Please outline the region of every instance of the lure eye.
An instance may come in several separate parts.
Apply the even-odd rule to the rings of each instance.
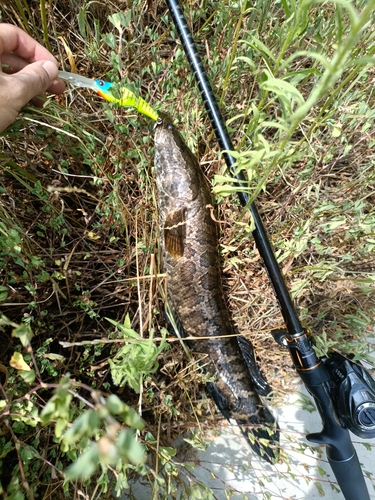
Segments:
[[[98,84],[103,87],[104,85],[105,87],[105,83],[104,80],[100,80],[99,79]]]

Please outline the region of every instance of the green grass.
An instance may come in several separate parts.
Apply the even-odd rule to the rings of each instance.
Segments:
[[[205,425],[215,426],[211,402],[201,396],[202,376],[173,339],[167,339],[172,348],[161,353],[165,280],[160,271],[153,159],[152,123],[131,111],[107,105],[89,90],[68,89],[62,97],[49,99],[43,110],[27,106],[19,120],[1,136],[0,177],[0,298],[3,315],[0,366],[4,431],[0,437],[0,468],[13,471],[2,479],[1,487],[13,498],[79,498],[80,488],[91,498],[107,498],[109,481],[116,492],[127,486],[129,479],[141,476],[152,486],[154,498],[173,496],[180,484],[184,498],[210,498],[211,492],[194,479],[194,472],[176,458],[170,442],[185,428],[201,428],[191,441],[201,448]],[[185,12],[238,152],[238,164],[249,180],[247,191],[257,203],[302,321],[316,335],[319,354],[336,349],[371,361],[366,336],[372,335],[375,306],[373,260],[375,244],[374,159],[373,24],[375,1],[326,3],[283,1],[277,3],[185,2]],[[220,212],[225,291],[241,333],[254,332],[252,337],[268,380],[282,396],[284,390],[277,382],[281,367],[292,381],[289,356],[274,345],[268,331],[283,322],[271,287],[251,237],[251,219],[240,210],[233,183],[223,164],[191,72],[163,2],[101,3],[64,1],[56,3],[21,0],[1,6],[2,21],[16,23],[53,51],[64,69],[70,70],[73,61],[81,75],[125,82],[157,109],[172,113],[211,182]],[[121,374],[121,357],[132,353],[143,367],[138,379],[130,369]],[[115,367],[115,379],[122,384],[120,397],[126,407],[108,394],[120,391],[111,378],[110,366]],[[92,471],[92,479],[77,483],[83,469]],[[138,443],[143,443],[149,459],[145,462]],[[146,429],[135,414],[130,407],[143,416]],[[70,482],[64,482],[64,470],[70,471]],[[81,455],[73,471],[67,467]]]

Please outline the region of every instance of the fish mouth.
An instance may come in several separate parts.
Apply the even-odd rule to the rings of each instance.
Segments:
[[[173,121],[170,115],[164,112],[159,112],[158,114],[158,118],[155,123],[154,126],[154,130],[156,130],[161,126],[166,129],[171,130],[174,128],[173,125]]]
[[[159,116],[154,125],[153,128],[154,131],[161,125],[163,124],[163,119]]]

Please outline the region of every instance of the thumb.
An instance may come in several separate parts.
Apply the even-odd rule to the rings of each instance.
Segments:
[[[18,72],[10,75],[6,74],[0,72],[0,132],[2,131],[16,119],[18,114],[22,107],[28,103],[31,99],[47,90],[56,79],[58,75],[58,68],[52,61],[39,61],[28,65]]]
[[[58,67],[51,61],[39,61],[28,65],[18,72],[12,75],[12,92],[15,100],[14,107],[19,110],[34,97],[46,91],[57,78],[58,76]]]

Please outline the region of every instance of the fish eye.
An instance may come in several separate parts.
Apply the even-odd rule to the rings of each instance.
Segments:
[[[173,128],[174,127],[170,124],[168,124],[167,127],[168,130],[172,130]]]

